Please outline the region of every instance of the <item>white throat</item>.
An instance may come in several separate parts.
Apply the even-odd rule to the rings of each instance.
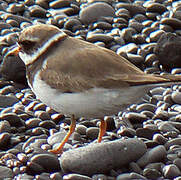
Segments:
[[[34,53],[30,55],[24,52],[19,51],[21,52],[19,52],[19,56],[21,59],[25,64],[26,65],[33,63],[40,55],[44,53],[51,44],[55,41],[56,41],[62,37],[66,35],[62,32],[61,32],[57,34],[56,34],[50,38],[47,42],[43,44],[43,46],[39,48],[34,52],[32,52]]]

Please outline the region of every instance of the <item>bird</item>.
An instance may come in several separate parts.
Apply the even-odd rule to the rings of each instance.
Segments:
[[[181,81],[181,76],[169,75],[163,75],[147,74],[134,65],[125,58],[106,48],[95,45],[91,43],[68,35],[63,31],[54,25],[42,24],[36,24],[24,28],[20,33],[17,41],[17,45],[12,52],[14,54],[18,54],[20,58],[24,63],[26,67],[26,75],[29,86],[35,94],[38,99],[39,99],[48,106],[55,110],[71,117],[71,122],[69,130],[66,136],[57,148],[50,150],[50,152],[57,154],[61,154],[64,145],[70,136],[75,131],[76,123],[76,119],[81,117],[90,118],[96,118],[100,119],[100,128],[98,138],[98,142],[101,142],[102,138],[106,131],[106,122],[104,118],[105,116],[114,115],[127,107],[131,104],[138,102],[142,96],[155,86],[159,86],[161,84],[178,82]]]

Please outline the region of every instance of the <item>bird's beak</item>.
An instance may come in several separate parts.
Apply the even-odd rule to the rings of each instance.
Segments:
[[[9,51],[11,52],[7,53],[13,55],[18,56],[19,52],[21,51],[21,47],[17,44]]]

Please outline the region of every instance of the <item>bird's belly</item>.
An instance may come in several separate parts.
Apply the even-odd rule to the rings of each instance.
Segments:
[[[137,102],[144,93],[139,89],[142,87],[128,87],[121,89],[111,89],[95,88],[88,90],[84,92],[76,93],[62,93],[57,90],[52,88],[40,79],[39,75],[36,75],[33,84],[32,89],[36,96],[44,103],[55,110],[63,114],[70,115],[74,114],[77,117],[100,118],[106,115],[112,115],[117,113],[121,110],[125,109],[129,105]]]

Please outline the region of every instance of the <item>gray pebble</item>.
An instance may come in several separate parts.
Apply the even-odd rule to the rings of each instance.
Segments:
[[[89,177],[84,175],[78,174],[68,174],[63,176],[63,180],[90,180],[93,179]]]
[[[181,138],[179,137],[177,138],[175,138],[168,141],[167,142],[165,145],[166,149],[169,149],[171,146],[176,145],[181,145]]]
[[[158,179],[161,175],[161,174],[158,170],[149,168],[145,168],[143,171],[144,178],[145,177],[149,179]]]
[[[91,128],[87,128],[86,133],[87,138],[91,139],[92,140],[96,139],[98,136],[99,132],[99,128],[95,127],[89,127]]]
[[[150,163],[157,162],[158,162],[165,159],[166,157],[166,150],[164,146],[163,145],[159,145],[154,148],[147,151],[137,162],[137,164],[141,167],[143,167]]]
[[[163,167],[163,173],[165,178],[173,179],[174,178],[181,175],[181,172],[176,165],[172,164],[168,165],[167,165]]]
[[[50,1],[49,5],[51,8],[56,9],[65,7],[69,7],[70,5],[70,1],[62,0],[55,0],[51,2]]]
[[[91,4],[86,7],[81,9],[80,14],[79,12],[80,19],[84,24],[88,24],[92,23],[96,21],[102,17],[114,17],[115,15],[114,16],[115,11],[114,10],[111,6],[106,3],[102,2],[99,2]]]
[[[131,173],[123,173],[119,175],[116,179],[117,180],[125,180],[136,179],[140,179],[145,180],[147,179],[143,176],[139,174],[133,172]]]
[[[11,131],[11,127],[8,121],[4,120],[5,121],[0,121],[0,133],[6,132],[10,133]]]
[[[32,5],[34,6],[30,6],[29,9],[30,14],[32,17],[45,18],[46,16],[47,11],[43,8],[38,5]]]
[[[9,168],[4,166],[0,166],[0,179],[13,178],[13,171]]]
[[[63,153],[60,159],[60,163],[63,170],[68,173],[69,172],[73,172],[82,174],[87,175],[91,175],[97,173],[102,173],[110,171],[112,169],[120,167],[125,165],[139,158],[145,153],[146,149],[146,147],[144,143],[136,138],[129,138],[131,139],[121,140],[116,140],[111,142],[103,143],[91,144],[87,146],[67,151]]]
[[[46,154],[41,154],[33,155],[35,156],[31,157],[30,162],[36,163],[42,167],[47,171],[45,172],[59,171],[60,169],[60,168],[59,162],[56,156],[54,155],[48,154],[48,153]]]
[[[173,162],[181,171],[181,158],[176,158]]]
[[[170,26],[174,29],[181,29],[181,20],[174,18],[162,18],[161,21],[162,24],[165,24]]]
[[[130,12],[131,16],[133,16],[137,14],[143,14],[143,16],[146,12],[146,9],[143,7],[134,3],[117,3],[116,6],[117,9],[121,8],[125,8],[126,9]]]
[[[109,43],[113,41],[114,39],[112,36],[100,33],[89,33],[86,38],[87,41],[91,42],[95,42],[100,41],[100,42]]]
[[[148,12],[152,12],[161,14],[165,12],[167,9],[163,4],[159,3],[149,3],[146,7],[146,11]]]
[[[1,115],[0,118],[1,120],[5,120],[8,121],[11,126],[18,127],[24,126],[24,122],[20,119],[22,118],[18,118],[20,117],[16,115],[18,114],[13,113],[9,113],[5,114],[5,113]]]
[[[172,101],[173,100],[175,103],[180,104],[181,104],[181,92],[175,91],[171,94]]]
[[[7,148],[10,143],[10,137],[11,137],[9,133],[3,132],[5,133],[1,133],[0,136],[0,148],[1,150],[5,148],[6,150]]]

